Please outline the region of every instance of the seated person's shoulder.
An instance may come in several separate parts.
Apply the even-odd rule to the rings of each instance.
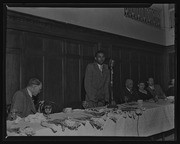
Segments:
[[[23,95],[24,95],[22,90],[19,90],[15,92],[14,96],[17,97],[23,97]]]

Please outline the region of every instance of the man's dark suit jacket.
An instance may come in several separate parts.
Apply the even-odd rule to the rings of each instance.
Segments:
[[[161,98],[164,99],[166,97],[165,94],[162,89],[160,85],[156,84],[154,86],[154,90],[152,89],[148,86],[147,89],[153,96],[154,98],[156,96],[161,99]]]
[[[33,114],[36,113],[36,110],[33,102],[31,97],[30,97],[26,88],[21,90],[20,90],[15,93],[12,100],[11,106],[11,110],[14,109],[16,109],[18,114],[18,116],[23,117],[25,117],[29,115],[29,114]]]
[[[100,70],[96,62],[95,62],[87,65],[86,69],[84,82],[86,94],[86,99],[87,103],[89,101],[98,102],[100,100],[109,101],[109,87],[110,75],[108,67],[106,64],[103,64],[103,66],[102,73]]]
[[[124,88],[123,89],[121,93],[121,103],[122,103],[126,102],[125,100],[125,96],[128,100],[127,101],[128,102],[137,101],[138,99],[138,95],[136,90],[134,89],[132,89],[131,93],[126,87]]]

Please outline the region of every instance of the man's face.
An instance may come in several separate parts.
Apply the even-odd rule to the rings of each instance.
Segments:
[[[32,95],[37,96],[35,95],[39,94],[42,88],[42,84],[38,85],[33,85],[32,90]]]
[[[133,81],[132,80],[128,80],[126,83],[126,87],[130,89],[134,88],[133,87]]]
[[[144,90],[145,86],[145,84],[143,83],[139,83],[139,85],[138,86],[140,90]]]
[[[98,64],[102,65],[104,63],[105,59],[105,57],[103,53],[98,53],[96,57],[95,56],[95,60]]]
[[[149,78],[148,82],[149,86],[153,86],[154,85],[154,81],[153,78]]]

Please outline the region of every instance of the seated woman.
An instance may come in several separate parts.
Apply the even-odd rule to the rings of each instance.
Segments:
[[[152,98],[153,98],[153,97],[149,91],[145,90],[145,82],[144,81],[140,81],[138,85],[138,92],[137,90],[138,95],[138,99],[142,99],[143,101],[148,100]]]

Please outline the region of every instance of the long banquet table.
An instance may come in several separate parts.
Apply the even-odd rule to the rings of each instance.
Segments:
[[[96,127],[93,127],[89,121],[86,121],[84,125],[82,124],[76,129],[73,130],[66,128],[63,131],[62,127],[51,123],[51,128],[42,126],[39,122],[30,122],[24,121],[24,119],[20,120],[17,124],[12,121],[7,120],[7,129],[14,128],[18,128],[22,129],[28,126],[32,128],[35,133],[33,136],[120,136],[146,137],[173,129],[174,127],[174,104],[168,101],[160,100],[158,103],[150,102],[143,102],[143,109],[140,114],[134,112],[112,113],[106,114],[102,117],[105,118],[101,129],[97,129]],[[87,116],[90,116],[90,114],[84,112],[84,110],[75,110],[69,113],[63,113],[65,112],[51,114],[49,121],[70,117],[75,119]],[[20,133],[11,132],[7,131],[7,136],[20,136]],[[122,104],[117,106],[119,110],[123,104]],[[52,127],[55,131],[53,133]]]

